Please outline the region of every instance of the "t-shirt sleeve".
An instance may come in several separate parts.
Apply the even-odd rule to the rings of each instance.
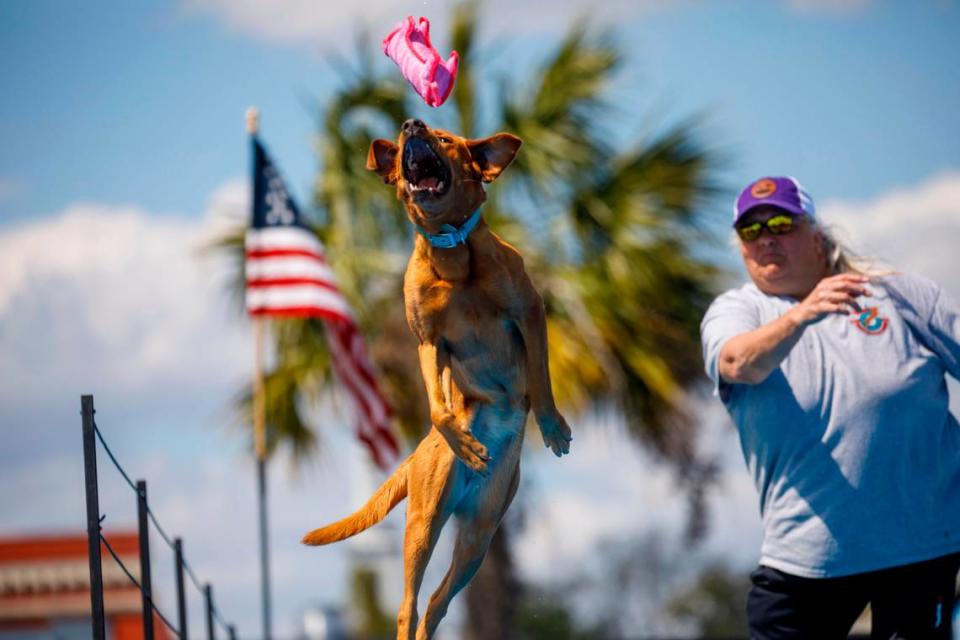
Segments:
[[[896,303],[901,314],[914,331],[917,338],[939,358],[946,371],[956,378],[960,379],[960,303],[937,283],[927,278],[913,274],[899,274],[887,279],[890,286],[888,290]]]
[[[729,384],[721,380],[719,372],[719,358],[721,350],[726,342],[734,336],[754,330],[760,326],[759,313],[757,307],[743,294],[742,290],[734,290],[719,296],[708,309],[701,323],[701,340],[706,373],[713,383],[715,395],[719,393]]]
[[[941,288],[937,286],[937,296],[934,302],[928,325],[931,336],[931,347],[938,355],[949,373],[955,378],[960,380],[960,302]]]

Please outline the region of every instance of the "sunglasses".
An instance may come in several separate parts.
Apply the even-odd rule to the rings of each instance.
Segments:
[[[756,240],[761,234],[765,227],[771,235],[779,236],[789,234],[793,229],[795,225],[795,221],[793,216],[785,214],[778,214],[763,222],[758,221],[736,227],[736,231],[741,240],[748,242]]]

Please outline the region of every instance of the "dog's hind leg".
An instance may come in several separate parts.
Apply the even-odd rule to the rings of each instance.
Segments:
[[[418,621],[417,602],[418,593],[423,581],[424,573],[436,542],[442,523],[435,527],[431,526],[423,527],[420,522],[411,528],[408,522],[404,542],[404,592],[397,619],[397,640],[413,640]]]
[[[428,640],[433,637],[437,627],[447,612],[450,602],[469,582],[480,567],[485,556],[491,540],[498,527],[501,520],[516,492],[519,482],[519,465],[515,463],[512,466],[513,473],[500,488],[488,497],[477,516],[464,522],[458,532],[454,548],[452,564],[438,588],[431,597],[426,611],[417,631],[416,640]]]
[[[416,478],[410,484],[404,543],[404,593],[397,620],[397,640],[413,640],[418,621],[417,599],[425,571],[443,526],[453,511],[451,503],[455,496],[457,482],[455,457],[440,435],[432,431],[422,442],[412,461],[411,477]]]

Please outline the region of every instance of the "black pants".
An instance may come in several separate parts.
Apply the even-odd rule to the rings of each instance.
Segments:
[[[847,638],[850,629],[867,604],[872,606],[872,640],[912,640],[917,639],[948,640],[952,638],[952,618],[960,553],[932,560],[878,571],[837,578],[813,579],[794,576],[762,565],[751,574],[752,586],[748,595],[747,610],[752,640],[827,640]]]

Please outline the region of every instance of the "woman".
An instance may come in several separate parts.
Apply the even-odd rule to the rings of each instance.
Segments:
[[[750,283],[717,297],[703,318],[701,333],[707,371],[739,432],[742,451],[759,493],[764,533],[759,567],[752,575],[747,609],[752,638],[844,638],[867,603],[871,603],[873,638],[950,638],[955,586],[960,558],[960,423],[949,413],[945,373],[960,379],[960,306],[930,280],[907,274],[871,272],[840,246],[818,221],[812,200],[793,177],[766,177],[747,185],[735,203],[734,226]]]

